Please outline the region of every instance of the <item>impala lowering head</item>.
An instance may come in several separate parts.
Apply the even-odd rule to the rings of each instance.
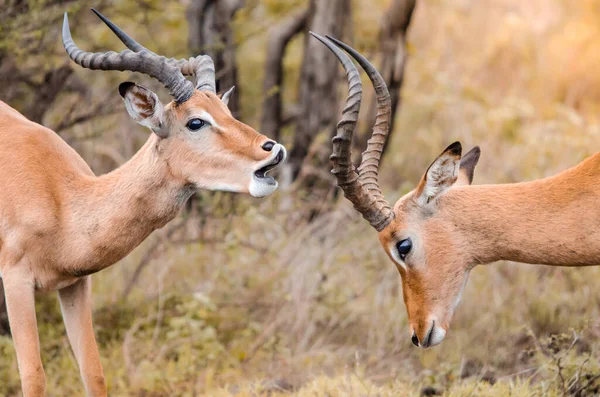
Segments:
[[[143,73],[161,82],[169,91],[174,100],[163,107],[156,94],[144,87],[130,82],[121,83],[119,90],[129,115],[137,122],[149,128],[159,137],[158,151],[168,164],[174,176],[198,188],[248,193],[256,197],[269,196],[277,187],[277,181],[265,174],[284,160],[286,156],[285,148],[234,118],[227,106],[233,87],[222,96],[216,95],[215,72],[212,59],[205,55],[179,60],[160,56],[139,44],[109,20],[97,11],[92,11],[112,30],[128,49],[118,53],[111,51],[103,53],[86,52],[78,48],[72,38],[66,12],[64,18],[62,37],[64,46],[71,59],[80,66],[90,69],[127,71]],[[194,75],[196,79],[195,85],[186,79],[184,75]]]
[[[363,216],[379,233],[380,242],[388,255],[395,263],[401,275],[403,288],[403,295],[409,319],[411,340],[417,346],[428,347],[438,344],[444,339],[454,310],[459,301],[470,270],[472,260],[463,250],[453,224],[445,215],[442,197],[453,186],[471,183],[480,152],[477,147],[461,157],[462,148],[459,142],[452,143],[428,168],[416,189],[399,199],[392,210],[382,194],[378,181],[379,160],[390,128],[391,101],[387,87],[382,77],[366,59],[349,46],[329,36],[324,37],[310,33],[329,48],[339,59],[346,71],[349,83],[349,93],[338,127],[338,134],[333,140],[333,172],[346,197]],[[351,157],[351,142],[361,103],[362,89],[358,71],[351,60],[340,48],[349,53],[366,72],[375,89],[377,102],[377,115],[373,133],[363,154],[361,165],[355,171]]]

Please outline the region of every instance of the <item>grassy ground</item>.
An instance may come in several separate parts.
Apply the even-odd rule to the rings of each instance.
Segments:
[[[464,396],[591,396],[600,393],[600,291],[596,288],[600,268],[565,269],[501,263],[474,269],[445,341],[434,349],[418,350],[410,341],[398,273],[380,247],[375,233],[344,200],[331,205],[333,192],[306,191],[292,184],[265,201],[222,194],[202,194],[191,214],[182,216],[157,233],[120,263],[94,276],[94,319],[103,363],[111,396],[408,396],[431,395]],[[388,200],[394,200],[413,187],[430,162],[450,141],[461,140],[467,149],[476,144],[483,148],[474,183],[501,183],[533,179],[557,173],[599,150],[598,113],[600,86],[595,67],[600,56],[598,43],[600,12],[595,1],[571,2],[555,0],[421,1],[410,35],[411,57],[403,93],[403,106],[381,176]],[[50,397],[84,395],[77,368],[68,344],[55,294],[38,297],[38,319]],[[0,336],[0,397],[20,395],[16,360],[10,338]],[[251,56],[262,41],[259,34],[239,49],[246,62],[240,73],[250,73],[258,60]],[[378,20],[383,9],[356,4],[357,22]],[[242,87],[245,112],[252,112],[254,86]],[[357,47],[367,47],[377,31],[365,27],[365,35],[357,38]],[[300,39],[285,60],[296,72]],[[140,278],[132,284],[137,269],[141,269]]]
[[[288,206],[284,193],[266,202],[236,203],[240,215],[211,220],[202,229],[206,243],[172,243],[145,268],[139,282],[128,297],[122,298],[124,288],[150,246],[157,244],[157,235],[123,262],[94,277],[96,330],[111,396],[241,396],[272,395],[325,396],[396,396],[444,393],[451,396],[484,395],[592,395],[598,390],[599,358],[598,293],[594,286],[600,269],[555,269],[503,263],[475,269],[446,340],[441,346],[423,351],[411,345],[397,272],[384,256],[372,231],[344,204],[308,223],[276,208]],[[76,364],[68,346],[55,296],[40,297],[38,311],[41,339],[50,395],[82,395]],[[16,362],[10,338],[0,338],[0,396],[16,396],[19,389]],[[180,230],[183,238],[199,232],[194,217]],[[225,207],[229,197],[214,198],[215,206]],[[237,227],[223,228],[230,223]]]

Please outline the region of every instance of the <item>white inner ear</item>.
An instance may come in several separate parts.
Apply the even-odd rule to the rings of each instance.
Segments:
[[[228,105],[229,99],[235,88],[235,86],[232,86],[228,91],[223,94],[222,98],[221,98],[223,103],[226,105]]]
[[[427,204],[442,194],[452,186],[457,181],[459,166],[459,159],[450,155],[442,155],[431,165],[427,172],[424,189],[419,199],[419,204],[423,205]]]
[[[151,129],[156,132],[159,131],[163,124],[164,112],[163,106],[156,95],[150,91],[136,86],[131,89],[127,93],[124,101],[128,114],[138,123]]]

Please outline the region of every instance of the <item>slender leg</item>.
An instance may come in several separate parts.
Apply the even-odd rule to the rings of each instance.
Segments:
[[[99,397],[103,397],[107,396],[107,391],[102,367],[92,325],[91,296],[91,277],[88,276],[81,279],[74,284],[59,291],[59,297],[64,320],[67,332],[68,338],[80,368],[80,373],[88,396]]]
[[[15,347],[23,392],[24,397],[44,397],[46,380],[40,355],[40,348],[35,308],[34,281],[21,276],[17,272],[11,273],[3,274],[5,295],[10,326]]]

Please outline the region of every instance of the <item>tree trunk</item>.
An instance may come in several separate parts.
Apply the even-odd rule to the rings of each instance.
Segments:
[[[400,94],[402,86],[407,55],[406,44],[406,34],[409,27],[417,0],[393,0],[390,6],[386,11],[382,19],[379,38],[380,42],[382,63],[378,69],[387,84],[390,93],[392,109],[391,118],[390,133],[383,149],[382,157],[385,152],[392,135],[395,119],[400,103]],[[373,98],[368,110],[366,127],[355,145],[355,152],[361,153],[366,149],[367,141],[371,135],[372,127],[375,121],[376,113],[375,98]]]
[[[299,113],[296,119],[296,123],[294,139],[288,162],[294,179],[298,176],[303,162],[316,135],[325,129],[333,130],[333,122],[338,113],[337,91],[336,87],[337,77],[341,71],[338,59],[323,45],[309,35],[307,31],[313,31],[322,35],[328,34],[338,38],[342,38],[346,26],[350,21],[350,0],[310,0],[308,21],[305,31],[305,39],[304,54],[301,72],[299,92]]]
[[[62,92],[66,82],[73,72],[73,70],[70,65],[63,65],[44,74],[43,82],[36,87],[36,100],[29,106],[24,109],[22,113],[25,117],[34,122],[41,123],[46,113],[53,104],[58,94]]]
[[[223,92],[237,84],[237,67],[235,53],[235,45],[233,32],[231,26],[231,21],[235,14],[243,5],[243,0],[192,0],[187,10],[187,17],[189,28],[188,46],[192,55],[205,54],[211,56],[215,64],[217,84],[217,91]],[[230,98],[228,105],[235,117],[239,112],[239,92]]]
[[[308,9],[286,19],[278,25],[271,29],[271,34],[268,41],[268,46],[265,67],[265,75],[263,86],[264,100],[262,110],[261,129],[261,133],[278,141],[280,140],[280,132],[283,122],[283,109],[281,96],[283,79],[283,60],[285,49],[288,44],[293,37],[304,29],[308,16]]]

